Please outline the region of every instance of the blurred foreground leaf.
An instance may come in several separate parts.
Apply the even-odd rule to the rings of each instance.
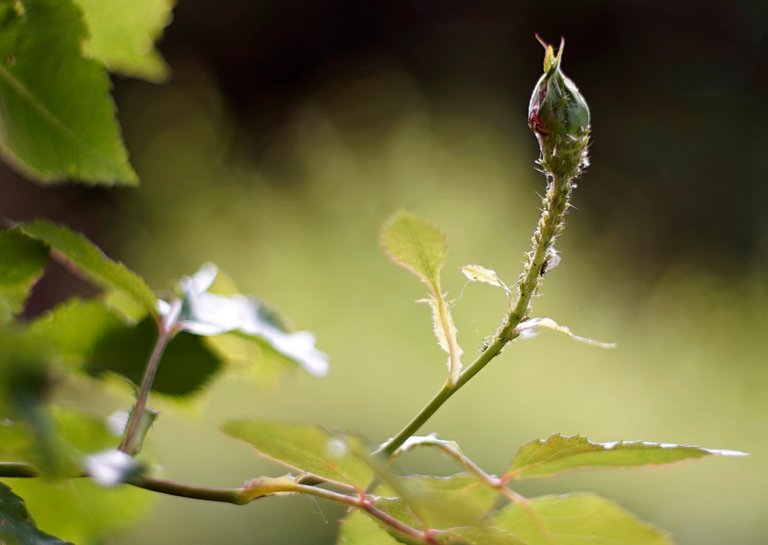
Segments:
[[[545,477],[574,469],[610,467],[621,468],[667,464],[714,455],[727,456],[742,456],[746,454],[736,451],[707,449],[693,446],[639,441],[624,441],[605,443],[594,443],[581,436],[572,436],[568,437],[557,434],[543,440],[534,440],[520,447],[506,475],[513,478]]]
[[[473,474],[461,473],[446,477],[422,476],[409,476],[397,478],[397,489],[405,493],[405,498],[387,499],[387,496],[393,496],[397,493],[388,486],[383,486],[376,490],[376,494],[384,497],[375,505],[410,526],[420,528],[447,529],[466,526],[481,527],[487,514],[492,508],[498,496],[498,492],[483,483]]]
[[[180,332],[168,343],[157,371],[152,387],[152,391],[174,396],[186,396],[198,392],[220,370],[222,363],[221,358],[209,348],[201,337]],[[86,362],[85,370],[92,375],[99,376],[106,372],[113,372],[127,378],[136,385],[140,384],[148,359],[157,337],[157,330],[152,318],[146,318],[135,326],[119,328],[109,332],[99,340],[93,350],[91,358]]]
[[[168,67],[154,47],[154,43],[171,20],[171,12],[174,0],[76,0],[83,13],[91,35],[84,45],[84,52],[100,62],[111,71],[156,82],[166,79],[168,75]]]
[[[450,382],[455,383],[461,370],[460,360],[462,352],[457,339],[457,330],[451,314],[449,305],[442,292],[440,274],[447,256],[447,250],[444,235],[434,225],[415,215],[405,211],[400,211],[390,218],[382,229],[380,236],[382,246],[387,254],[394,263],[414,273],[429,289],[429,297],[426,301],[430,305],[433,315],[433,326],[440,348],[449,355],[448,364]]]
[[[371,470],[359,453],[364,452],[361,442],[354,437],[331,433],[317,426],[288,424],[284,423],[254,420],[234,420],[224,424],[221,429],[232,437],[246,441],[262,456],[301,473],[318,477],[326,481],[330,481],[364,490],[374,476]]]
[[[4,484],[0,483],[0,543],[6,544],[33,545],[62,545],[67,542],[39,531],[27,510],[23,499],[15,494]]]
[[[29,508],[34,514],[39,525],[52,533],[78,545],[109,542],[114,533],[135,523],[148,513],[153,495],[146,491],[128,485],[115,488],[105,488],[89,479],[71,479],[61,482],[50,483],[40,479],[16,479],[13,484],[14,490],[24,497]]]
[[[94,351],[99,341],[108,333],[126,326],[119,316],[106,307],[104,303],[97,299],[83,300],[75,298],[68,301],[43,314],[28,325],[27,336],[50,343],[54,351],[54,359],[74,368],[80,367],[92,359]]]
[[[378,523],[360,511],[352,511],[341,522],[337,544],[340,545],[398,545],[400,542],[394,538]]]
[[[672,545],[670,538],[653,527],[641,521],[612,502],[594,494],[575,494],[559,496],[545,496],[531,499],[528,503],[521,505],[512,504],[502,509],[495,518],[496,525],[518,536],[528,545],[600,545]]]
[[[43,220],[38,220],[34,222],[21,225],[20,229],[26,234],[46,244],[69,263],[96,284],[104,288],[121,290],[143,305],[146,311],[152,314],[156,312],[157,299],[153,291],[140,276],[126,268],[123,264],[112,260],[83,235],[72,231],[63,226]]]
[[[22,312],[30,291],[41,276],[48,259],[48,250],[44,245],[20,233],[18,228],[0,232],[0,324],[8,323],[14,317]]]
[[[139,180],[130,165],[115,116],[116,112],[111,96],[109,79],[97,61],[85,58],[82,53],[82,44],[89,34],[80,11],[71,0],[26,0],[19,2],[3,2],[0,11],[0,90],[0,145],[6,158],[25,173],[40,181],[49,182],[72,179],[94,184],[136,184]]]

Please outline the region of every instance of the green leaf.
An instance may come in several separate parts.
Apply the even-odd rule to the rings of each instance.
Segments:
[[[97,299],[83,300],[74,298],[45,313],[29,324],[27,334],[30,338],[44,340],[51,344],[55,353],[55,359],[72,367],[80,367],[92,359],[96,346],[105,335],[126,326],[122,318],[112,311],[101,301]]]
[[[126,268],[123,264],[112,260],[108,257],[96,246],[81,234],[73,232],[65,227],[43,220],[38,220],[34,222],[21,225],[20,229],[27,235],[40,241],[51,247],[55,251],[55,255],[62,257],[96,284],[105,288],[121,290],[132,297],[136,301],[142,304],[145,310],[151,314],[156,314],[157,299],[153,291],[140,276]]]
[[[450,310],[450,306],[442,293],[440,278],[440,273],[447,256],[447,249],[443,233],[426,220],[406,211],[399,211],[383,227],[380,236],[382,247],[393,262],[412,272],[429,287],[429,298],[425,301],[431,306],[433,317],[433,327],[440,348],[449,355],[448,364],[450,382],[455,383],[461,370],[461,360],[462,350],[458,343],[457,332]]]
[[[736,451],[707,449],[693,446],[639,441],[624,441],[605,443],[594,443],[581,436],[564,436],[557,434],[543,440],[534,440],[520,447],[506,475],[511,478],[544,477],[579,468],[613,467],[622,468],[667,464],[714,455],[727,456],[742,456],[746,454]]]
[[[28,512],[23,499],[12,492],[10,488],[4,484],[0,483],[0,543],[27,545],[64,545],[66,542],[43,532],[38,529]]]
[[[165,27],[171,22],[174,0],[75,0],[82,10],[91,35],[84,45],[85,54],[99,61],[110,70],[129,76],[139,77],[155,82],[164,81],[168,76],[168,67],[153,46]]]
[[[89,33],[79,9],[71,0],[25,0],[20,2],[5,2],[5,16],[0,23],[0,106],[0,146],[7,159],[31,177],[44,182],[74,179],[93,184],[138,184],[137,176],[129,164],[115,116],[116,110],[110,95],[110,81],[98,62],[83,56],[82,45]]]
[[[440,293],[440,273],[447,256],[447,249],[444,235],[432,224],[407,211],[399,211],[384,226],[381,233],[381,243],[387,254],[393,262],[411,271],[432,289],[436,293]]]
[[[449,533],[444,541],[445,545],[530,545],[514,535],[504,530],[494,527],[489,526],[484,528],[476,527],[466,527],[454,529]]]
[[[182,332],[176,335],[167,345],[158,369],[152,388],[154,392],[175,396],[187,396],[198,392],[221,369],[222,361],[205,343],[201,337]],[[140,384],[147,361],[157,337],[157,330],[152,318],[146,318],[135,326],[116,329],[109,332],[99,340],[84,368],[86,372],[96,376],[111,372],[121,375],[136,384]]]
[[[373,475],[372,471],[359,453],[364,452],[362,443],[356,438],[350,436],[331,433],[317,426],[288,424],[284,423],[255,420],[234,420],[224,424],[222,430],[232,437],[246,441],[262,456],[282,465],[303,473],[362,490],[370,483]]]
[[[17,315],[22,312],[31,289],[42,275],[48,260],[48,250],[44,245],[20,233],[18,228],[0,232],[0,324],[8,323]]]
[[[144,490],[129,486],[105,488],[89,479],[70,479],[60,482],[47,482],[41,479],[17,479],[14,484],[14,489],[22,496],[41,527],[58,536],[79,545],[115,542],[114,534],[119,530],[129,527],[147,515],[154,499],[153,494]]]
[[[406,476],[397,479],[397,487],[404,495],[398,498],[386,498],[397,494],[388,484],[377,489],[376,494],[384,497],[375,505],[410,526],[419,527],[424,526],[435,529],[446,529],[467,526],[482,526],[485,518],[492,508],[498,496],[498,492],[481,481],[474,475],[466,473],[461,473],[446,477],[422,476]]]
[[[394,538],[379,524],[366,515],[359,511],[353,511],[343,519],[340,526],[339,537],[336,545],[399,545],[400,542]]]
[[[612,502],[594,494],[574,494],[559,496],[546,496],[532,499],[525,505],[512,504],[504,508],[495,518],[496,524],[520,537],[527,545],[603,545],[673,545],[671,539],[660,531],[638,519]]]

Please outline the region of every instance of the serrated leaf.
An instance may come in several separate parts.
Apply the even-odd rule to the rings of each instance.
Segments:
[[[75,0],[82,10],[91,35],[84,44],[85,54],[99,61],[111,71],[156,82],[164,81],[168,75],[168,67],[154,47],[154,42],[161,36],[163,29],[171,22],[174,0]]]
[[[109,333],[126,326],[122,318],[112,311],[102,302],[97,299],[83,300],[74,298],[60,305],[42,315],[29,324],[26,334],[31,338],[45,340],[50,343],[55,353],[55,359],[74,368],[82,366],[93,357],[93,353],[100,340]]]
[[[138,178],[128,162],[127,155],[115,117],[116,110],[110,95],[110,81],[98,62],[82,55],[82,44],[89,33],[78,7],[70,0],[27,0],[13,3],[0,25],[0,59],[0,146],[7,159],[29,175],[40,181],[49,182],[72,179],[94,184],[137,184]]]
[[[36,220],[35,222],[21,225],[20,228],[25,234],[46,244],[73,266],[96,284],[105,288],[121,290],[138,302],[151,314],[156,313],[157,300],[153,291],[140,276],[126,268],[122,263],[113,261],[83,235],[72,231],[63,226],[43,220]]]
[[[222,367],[221,358],[208,347],[201,337],[180,331],[167,345],[156,374],[151,391],[177,397],[192,395],[202,389]],[[117,373],[138,385],[142,379],[146,364],[157,337],[157,330],[152,318],[146,318],[134,327],[127,326],[109,332],[99,340],[84,367],[85,371],[95,376],[99,376],[107,372]]]
[[[742,456],[746,454],[738,451],[708,449],[694,446],[640,441],[621,441],[605,443],[595,443],[581,436],[564,436],[557,434],[546,439],[534,440],[520,447],[513,460],[510,468],[505,475],[511,478],[545,477],[571,470],[586,468],[626,468],[653,465],[669,464],[713,455],[728,456]]]
[[[529,545],[614,545],[673,545],[672,539],[655,528],[643,522],[614,503],[594,494],[573,494],[560,496],[546,496],[532,499],[523,505],[512,504],[502,509],[495,518],[496,525],[513,533]]]
[[[48,249],[42,244],[24,235],[17,228],[0,232],[0,325],[10,322],[14,317],[22,312],[31,289],[42,275],[48,260]]]
[[[403,492],[406,496],[395,498],[396,492],[388,485],[377,488],[376,494],[384,497],[376,503],[377,507],[412,527],[427,527],[435,529],[446,529],[467,526],[481,526],[498,497],[497,491],[483,483],[474,474],[460,473],[447,477],[421,476],[406,476],[397,479],[397,488]]]
[[[359,511],[354,511],[350,513],[341,521],[337,545],[398,545],[401,543],[394,538],[379,524],[368,516]]]
[[[318,477],[326,481],[330,481],[364,490],[372,479],[373,473],[367,463],[358,454],[365,451],[359,439],[350,436],[331,433],[317,426],[255,420],[233,420],[224,424],[221,429],[232,437],[243,440],[252,446],[258,454],[297,471]]]
[[[461,360],[462,350],[458,343],[457,332],[450,310],[450,306],[442,293],[440,274],[447,256],[447,249],[443,233],[430,223],[414,214],[401,210],[388,220],[383,227],[380,236],[381,245],[387,254],[394,263],[412,272],[429,287],[429,298],[425,300],[431,307],[433,319],[433,327],[440,348],[448,354],[449,382],[456,383],[461,369]]]
[[[413,214],[405,211],[399,211],[384,226],[381,233],[381,242],[384,249],[392,261],[414,273],[436,293],[440,293],[440,273],[447,256],[447,250],[444,235],[432,224]]]
[[[195,274],[181,280],[180,287],[184,295],[181,312],[176,324],[183,330],[193,334],[207,337],[231,333],[238,334],[257,341],[263,346],[299,365],[314,376],[324,376],[329,372],[328,356],[316,348],[314,335],[310,332],[302,331],[289,332],[274,312],[255,298],[240,294],[223,295],[209,291],[219,274],[217,267],[213,264],[207,263]],[[161,315],[171,312],[171,305],[161,305]],[[219,345],[218,349],[225,349],[228,344],[211,341],[212,345]]]
[[[66,545],[67,542],[45,533],[39,530],[27,510],[23,499],[15,494],[9,487],[4,484],[0,483],[0,543],[31,545]]]

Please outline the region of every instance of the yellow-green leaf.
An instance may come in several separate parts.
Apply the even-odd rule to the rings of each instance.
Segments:
[[[390,218],[383,228],[381,234],[381,243],[385,251],[392,261],[414,273],[436,293],[440,293],[440,272],[446,260],[447,252],[445,238],[442,232],[429,222],[407,211],[400,211]]]
[[[458,342],[457,332],[448,303],[441,289],[440,273],[446,259],[447,251],[444,234],[431,223],[407,211],[400,211],[390,218],[382,229],[380,237],[382,247],[393,262],[412,272],[429,287],[429,299],[423,300],[431,306],[433,321],[433,329],[441,349],[448,354],[449,382],[456,383],[461,369],[461,356],[463,352]]]
[[[621,468],[668,464],[715,455],[724,456],[742,456],[746,454],[738,451],[708,449],[694,446],[640,441],[623,441],[604,443],[595,443],[581,436],[564,436],[557,434],[545,439],[534,440],[520,447],[506,475],[513,478],[545,477],[573,469],[610,467]]]
[[[83,12],[91,36],[84,42],[84,52],[89,56],[99,61],[111,71],[156,82],[166,79],[169,71],[167,65],[154,47],[154,43],[160,36],[164,28],[171,22],[174,0],[75,0]]]
[[[35,524],[27,510],[23,499],[15,494],[9,487],[4,484],[0,483],[0,543],[6,544],[40,545],[68,545],[64,541],[40,531]]]
[[[594,494],[574,494],[558,496],[545,496],[533,499],[522,505],[512,504],[504,508],[495,518],[496,526],[513,533],[528,545],[615,545],[673,545],[671,539],[665,534],[640,520],[614,503]]]
[[[400,542],[394,538],[379,524],[366,515],[359,511],[353,511],[343,519],[341,523],[337,545],[399,545]]]
[[[360,456],[364,449],[359,439],[346,435],[331,433],[318,426],[289,424],[277,422],[250,419],[229,421],[221,428],[224,432],[235,438],[243,440],[249,444],[262,456],[301,473],[318,477],[326,481],[330,481],[364,490],[372,479],[373,473],[369,466]]]

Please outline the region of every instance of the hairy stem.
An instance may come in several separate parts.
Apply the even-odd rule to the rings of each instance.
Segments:
[[[532,249],[526,256],[525,266],[517,284],[517,297],[515,303],[491,342],[461,373],[455,382],[448,381],[408,424],[399,432],[380,447],[374,454],[388,458],[410,437],[418,431],[444,403],[493,359],[501,353],[505,345],[519,336],[517,327],[529,314],[532,298],[537,292],[541,282],[542,272],[556,238],[563,228],[564,220],[573,186],[572,177],[549,175],[546,195],[543,200],[543,209],[532,238]]]

